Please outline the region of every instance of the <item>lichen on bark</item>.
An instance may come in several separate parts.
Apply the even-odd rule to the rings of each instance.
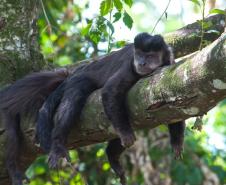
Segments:
[[[0,86],[4,84],[12,82],[26,74],[30,71],[38,71],[43,67],[44,63],[43,57],[40,53],[38,41],[37,37],[38,33],[37,31],[36,22],[38,14],[38,1],[34,0],[23,1],[17,0],[1,0],[0,7],[0,18],[1,22],[0,29]]]

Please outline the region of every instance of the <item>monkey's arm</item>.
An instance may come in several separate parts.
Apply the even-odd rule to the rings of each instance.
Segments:
[[[102,100],[106,115],[107,115],[113,126],[120,138],[123,146],[128,147],[132,145],[133,144],[135,140],[135,136],[131,126],[129,122],[127,106],[126,105],[126,96],[128,91],[136,81],[133,77],[132,75],[124,77],[123,71],[118,71],[114,76],[109,79],[104,87],[103,86],[102,93]]]

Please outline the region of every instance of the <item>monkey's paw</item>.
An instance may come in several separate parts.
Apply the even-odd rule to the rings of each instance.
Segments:
[[[126,147],[127,148],[133,145],[136,139],[135,135],[133,134],[135,133],[126,133],[128,134],[124,134],[120,136],[122,146]]]
[[[68,160],[66,161],[70,163],[71,162],[70,159],[68,151],[63,147],[59,147],[55,148],[51,150],[49,155],[48,160],[49,167],[53,169],[57,169],[58,167],[58,166],[60,159],[66,158],[64,159]]]
[[[178,160],[183,158],[182,152],[183,154],[183,147],[179,146],[175,145],[177,146],[173,146],[174,157],[177,161]]]

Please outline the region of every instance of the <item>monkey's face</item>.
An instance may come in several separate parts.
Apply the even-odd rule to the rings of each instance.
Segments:
[[[169,65],[171,60],[170,58],[172,58],[171,55],[173,56],[172,51],[171,51],[161,35],[155,35],[153,36],[147,33],[140,33],[135,37],[134,42],[134,64],[135,70],[138,74],[143,76],[146,75],[150,74],[156,70],[158,68],[162,66]]]
[[[156,70],[158,68],[164,65],[163,62],[163,56],[162,51],[156,51],[144,52],[138,49],[137,48],[134,52],[134,64],[135,70],[138,74],[143,76],[146,75],[150,74]]]

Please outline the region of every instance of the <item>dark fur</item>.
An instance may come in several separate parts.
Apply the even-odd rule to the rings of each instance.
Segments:
[[[64,148],[69,133],[72,126],[78,121],[79,117],[87,98],[95,89],[102,88],[102,99],[105,111],[112,124],[120,138],[115,139],[110,141],[106,151],[112,168],[120,178],[122,184],[125,184],[125,178],[123,169],[119,162],[119,158],[122,152],[135,141],[135,136],[129,122],[128,114],[126,106],[126,96],[128,91],[142,76],[136,73],[133,64],[134,59],[133,52],[134,45],[131,44],[120,50],[98,60],[86,66],[65,81],[62,86],[58,87],[55,92],[50,95],[40,110],[39,115],[37,131],[39,140],[42,148],[47,152],[50,152],[49,157],[49,163],[51,167],[56,167],[59,158],[64,157],[68,158],[67,150]],[[155,51],[162,51],[164,61],[162,66],[170,65],[172,62],[170,58],[170,52],[162,37],[160,36],[150,36],[145,33],[139,35],[135,38],[135,49],[139,49],[144,52]],[[175,148],[182,148],[183,138],[183,129],[181,129],[181,122],[176,124],[171,124],[169,128],[172,146]],[[53,119],[54,114],[56,123],[54,128]],[[177,131],[181,131],[179,138],[178,136]],[[174,129],[178,130],[175,132],[172,130]]]
[[[48,95],[60,84],[63,82],[68,75],[67,71],[63,70],[53,72],[44,72],[36,73],[29,75],[22,79],[17,81],[12,85],[6,88],[0,92],[0,111],[5,128],[7,137],[6,160],[6,164],[9,174],[12,179],[14,185],[22,185],[22,175],[19,170],[19,165],[20,153],[21,145],[23,141],[23,135],[20,126],[21,116],[24,115],[33,117],[35,120],[36,114]]]
[[[134,40],[134,45],[136,49],[140,49],[145,52],[151,51],[155,51],[166,50],[168,46],[167,45],[164,41],[163,37],[160,35],[151,36],[147,33],[142,33],[138,35],[137,35],[135,39]]]

